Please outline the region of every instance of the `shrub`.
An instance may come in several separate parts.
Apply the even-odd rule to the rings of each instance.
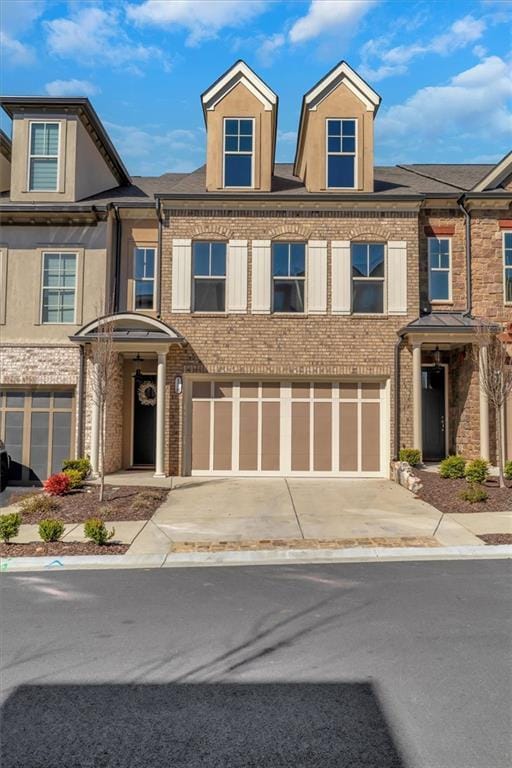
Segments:
[[[460,498],[472,504],[474,503],[483,502],[487,500],[488,494],[484,488],[477,483],[472,482],[468,488],[460,493]]]
[[[59,540],[63,535],[65,528],[64,524],[62,521],[55,519],[44,519],[39,524],[39,535],[44,542],[54,542]]]
[[[447,479],[459,479],[464,477],[465,463],[466,465],[465,459],[459,455],[450,455],[441,462],[439,471],[440,477]]]
[[[0,516],[0,538],[7,544],[11,538],[15,538],[18,534],[22,518],[20,513],[15,512],[6,514]]]
[[[60,502],[55,498],[42,493],[26,495],[19,504],[22,512],[29,514],[50,514],[55,512],[60,506]]]
[[[421,463],[421,452],[417,449],[408,448],[404,448],[399,451],[399,460],[408,463],[412,466],[416,466]]]
[[[70,480],[67,474],[62,472],[51,475],[44,483],[43,486],[47,494],[57,496],[66,494],[70,489]]]
[[[512,460],[505,463],[504,472],[505,478],[509,480],[512,480]]]
[[[69,489],[77,489],[82,487],[83,483],[83,477],[81,472],[77,469],[67,469],[62,472],[69,478]]]
[[[68,459],[63,462],[62,469],[65,473],[68,470],[74,470],[79,471],[83,480],[90,474],[91,470],[91,464],[89,459],[84,457],[85,458],[73,459]]]
[[[114,528],[109,532],[106,527],[104,521],[98,518],[90,518],[85,522],[84,529],[84,534],[86,538],[90,539],[98,545],[105,545],[107,541],[113,537],[115,533],[115,529]]]
[[[464,475],[469,483],[484,483],[489,474],[489,463],[487,460],[479,458],[467,463],[464,471]]]

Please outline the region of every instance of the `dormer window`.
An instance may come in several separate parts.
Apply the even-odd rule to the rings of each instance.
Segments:
[[[250,118],[226,118],[224,122],[224,186],[236,188],[253,187],[253,172],[254,120]]]
[[[327,155],[327,187],[337,189],[353,189],[356,185],[356,131],[357,123],[356,119],[328,119],[326,129]]]
[[[29,191],[57,191],[58,185],[59,127],[59,123],[33,122],[30,126],[29,180]]]

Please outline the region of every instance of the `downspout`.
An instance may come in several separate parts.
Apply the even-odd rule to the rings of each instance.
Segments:
[[[77,425],[78,431],[76,449],[77,458],[81,458],[83,450],[83,436],[84,414],[84,378],[85,350],[83,344],[80,344],[79,348],[80,352],[79,369],[77,392]]]
[[[162,259],[162,234],[163,220],[161,200],[157,197],[155,202],[155,206],[158,223],[157,255],[157,263],[158,267],[157,272],[157,286],[158,290],[157,297],[157,317],[160,318],[161,314],[161,305],[162,307],[161,295]]]
[[[394,448],[394,460],[398,460],[400,449],[400,381],[401,377],[400,362],[400,353],[403,340],[403,333],[400,333],[398,338],[394,346],[394,398],[395,433]]]
[[[466,284],[467,288],[466,307],[463,314],[466,316],[471,316],[472,312],[472,286],[471,263],[471,219],[470,214],[465,207],[463,202],[464,196],[461,196],[457,203],[464,216],[465,222],[465,246],[466,268]]]
[[[120,277],[121,257],[121,246],[122,224],[119,212],[119,206],[113,205],[114,214],[116,222],[115,251],[114,260],[114,284],[113,307],[113,312],[119,312]]]

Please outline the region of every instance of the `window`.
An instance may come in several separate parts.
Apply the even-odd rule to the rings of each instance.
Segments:
[[[154,309],[154,285],[155,263],[155,248],[141,248],[137,247],[134,251],[134,308],[150,310]]]
[[[59,142],[59,123],[50,123],[39,122],[31,123],[30,130],[29,180],[29,191],[58,191],[58,164]]]
[[[73,324],[75,320],[75,308],[77,261],[77,254],[65,252],[43,253],[42,317],[42,323],[68,323]]]
[[[305,272],[305,243],[274,243],[272,247],[273,312],[304,312]]]
[[[504,298],[506,303],[512,303],[512,231],[508,231],[503,233],[504,270]]]
[[[356,119],[328,119],[327,124],[327,188],[355,188],[356,166]]]
[[[375,243],[358,243],[351,246],[352,286],[352,312],[357,313],[365,313],[382,314],[384,310],[384,279],[385,275],[384,266],[385,253],[383,244]]]
[[[450,257],[451,241],[447,238],[439,238],[433,237],[428,239],[429,273],[429,287],[430,301],[436,302],[451,301]]]
[[[254,123],[253,119],[236,119],[230,118],[224,120],[224,187],[252,187],[253,165],[253,141]]]
[[[225,312],[226,253],[226,244],[221,242],[193,242],[193,311],[200,312]]]

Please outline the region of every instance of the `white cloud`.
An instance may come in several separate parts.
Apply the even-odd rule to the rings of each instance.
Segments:
[[[375,82],[389,76],[402,74],[407,71],[407,65],[415,58],[422,55],[433,53],[440,55],[447,55],[480,39],[486,28],[486,22],[482,19],[476,19],[470,14],[453,23],[447,32],[432,38],[428,43],[415,42],[411,44],[389,47],[390,43],[389,37],[383,37],[367,41],[361,50],[362,64],[360,71],[363,76]],[[380,60],[377,66],[369,64],[372,57]]]
[[[159,60],[163,64],[164,68],[168,68],[168,61],[159,48],[152,46],[144,46],[135,42],[121,29],[118,9],[104,10],[96,5],[76,10],[69,18],[59,18],[46,22],[48,48],[51,54],[64,58],[72,59],[91,66],[107,64],[115,68],[122,67],[124,71],[140,74],[139,64]]]
[[[487,54],[487,49],[481,45],[476,45],[472,50],[472,51],[478,58],[482,58],[486,56]]]
[[[146,24],[171,28],[175,27],[184,29],[188,31],[187,45],[196,45],[204,40],[215,38],[222,29],[242,26],[267,9],[268,5],[262,0],[146,0],[141,5],[128,5],[127,10],[127,15],[129,19],[138,24]]]
[[[92,96],[100,92],[99,88],[88,80],[69,79],[71,80],[56,80],[46,83],[45,88],[46,92],[51,96]]]
[[[0,47],[2,51],[2,66],[10,65],[11,66],[26,66],[30,65],[34,62],[35,58],[33,49],[29,46],[14,38],[0,30]]]
[[[445,85],[425,87],[419,90],[403,104],[391,106],[376,118],[376,145],[381,146],[388,155],[399,154],[402,162],[407,154],[414,156],[424,152],[426,146],[434,158],[436,150],[449,144],[458,148],[467,140],[482,139],[490,146],[502,140],[507,142],[512,132],[512,115],[509,105],[512,94],[512,81],[510,63],[497,56],[489,56],[475,66],[456,75]]]
[[[306,15],[295,22],[289,31],[289,38],[292,43],[301,43],[318,37],[324,34],[337,34],[344,32],[352,31],[359,21],[375,3],[375,0],[312,0]]]
[[[24,0],[21,13],[19,0],[1,0],[0,22],[1,26],[0,37],[0,47],[2,51],[2,66],[29,66],[35,62],[35,52],[31,46],[23,42],[22,37],[29,32],[33,24],[44,11],[45,7],[43,0]]]
[[[286,39],[284,34],[280,33],[275,33],[269,37],[265,38],[257,50],[257,55],[260,62],[265,66],[271,66],[275,59],[275,57],[280,48],[284,46]]]
[[[170,171],[189,171],[199,166],[204,160],[205,138],[203,129],[188,130],[184,129],[174,129],[158,132],[159,126],[138,127],[121,125],[105,121],[104,124],[111,135],[116,147],[135,175],[157,175]]]

